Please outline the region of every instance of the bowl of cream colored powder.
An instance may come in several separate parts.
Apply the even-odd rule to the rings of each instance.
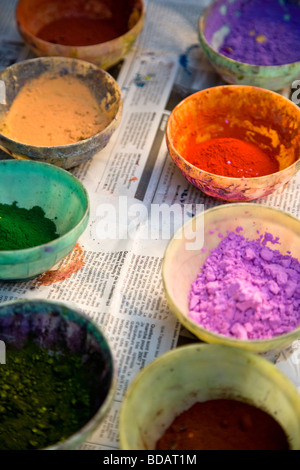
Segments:
[[[0,105],[0,148],[15,158],[28,159],[54,164],[65,169],[69,169],[89,160],[104,148],[119,125],[122,112],[122,101],[121,92],[118,85],[111,75],[90,63],[74,59],[59,57],[44,57],[24,61],[14,64],[1,72],[0,79],[4,84],[6,98]]]
[[[300,337],[300,247],[299,243],[300,229],[300,220],[282,211],[252,203],[238,203],[215,207],[197,215],[188,222],[176,233],[166,249],[162,270],[165,293],[171,309],[185,327],[197,337],[205,342],[226,344],[256,352],[264,352],[285,347]]]

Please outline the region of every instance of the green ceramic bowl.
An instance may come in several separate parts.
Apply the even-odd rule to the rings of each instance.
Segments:
[[[300,260],[300,220],[282,211],[267,206],[250,203],[237,203],[217,206],[198,214],[183,225],[175,234],[165,251],[162,268],[162,275],[165,294],[170,307],[184,327],[202,341],[226,345],[256,353],[265,353],[269,351],[275,352],[285,348],[300,338],[300,325],[287,333],[263,339],[242,339],[217,333],[202,326],[189,316],[189,296],[191,285],[195,280],[211,250],[218,246],[221,239],[219,235],[226,236],[228,231],[235,231],[238,226],[243,228],[242,235],[251,240],[256,240],[260,234],[270,233],[279,238],[279,244],[274,245],[268,244],[272,249],[277,249],[284,255],[290,252],[293,257]]]
[[[177,416],[197,402],[202,402],[211,399],[233,399],[242,401],[259,408],[267,412],[276,419],[285,431],[291,449],[300,449],[300,396],[296,388],[290,380],[270,362],[257,355],[231,347],[222,345],[215,345],[193,344],[175,349],[164,354],[145,367],[134,379],[127,390],[121,407],[119,425],[120,445],[122,450],[154,450],[157,441]]]
[[[16,10],[16,20],[18,29],[30,49],[38,56],[56,56],[73,57],[93,63],[106,70],[121,61],[131,48],[144,27],[145,19],[145,5],[143,0],[116,0],[112,1],[102,0],[95,0],[88,2],[81,0],[74,2],[74,0],[42,0],[19,0]],[[116,13],[117,22],[127,22],[127,28],[123,34],[113,39],[96,44],[92,44],[84,46],[68,45],[50,42],[40,39],[37,35],[40,29],[57,19],[82,15],[84,11],[85,16],[93,19],[114,18]]]
[[[279,91],[287,86],[291,86],[292,82],[298,78],[300,71],[300,61],[281,65],[270,66],[256,65],[239,62],[228,57],[222,54],[217,51],[218,47],[208,42],[205,35],[205,31],[207,19],[213,15],[216,10],[227,6],[228,0],[214,0],[204,11],[200,17],[198,25],[198,38],[203,51],[214,68],[227,83],[242,85],[251,85],[269,89],[275,91]],[[226,26],[225,21],[223,26]]]
[[[75,353],[82,356],[82,368],[86,370],[88,374],[87,378],[90,390],[91,406],[91,418],[83,426],[74,433],[58,442],[50,442],[46,440],[45,450],[70,450],[78,448],[100,425],[107,413],[112,403],[116,387],[117,374],[113,354],[109,343],[101,328],[80,310],[59,302],[37,299],[39,300],[22,300],[4,303],[0,307],[0,340],[5,343],[6,353],[5,363],[9,362],[10,354],[9,345],[21,349],[29,340],[48,352],[63,355],[67,358],[69,353]]]
[[[85,229],[88,223],[89,213],[89,198],[86,190],[79,180],[67,171],[46,163],[16,160],[2,160],[0,164],[0,200],[2,204],[12,204],[16,200],[18,207],[29,209],[35,206],[39,206],[44,210],[45,216],[55,223],[59,238],[42,245],[24,249],[5,251],[0,251],[0,280],[23,280],[32,278],[50,269],[73,249],[78,239]]]
[[[0,133],[0,148],[13,157],[19,159],[27,159],[54,164],[65,169],[69,169],[89,160],[105,148],[111,137],[118,127],[121,121],[123,104],[121,91],[117,83],[110,74],[91,63],[76,59],[61,57],[40,57],[42,58],[31,59],[16,63],[5,69],[0,74],[0,80],[4,82],[6,90],[6,104],[0,104],[0,121],[4,120],[15,98],[24,84],[45,74],[51,77],[66,76],[74,77],[88,87],[98,104],[100,112],[105,116],[107,124],[103,130],[88,138],[68,145],[54,146],[35,146],[15,141]]]

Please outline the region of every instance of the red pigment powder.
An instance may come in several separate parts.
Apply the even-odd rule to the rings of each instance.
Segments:
[[[96,19],[85,16],[67,16],[53,21],[42,28],[36,35],[41,39],[53,43],[69,46],[85,46],[99,44],[116,38],[126,33],[127,29],[127,25],[125,23],[121,24],[114,19]]]
[[[156,444],[156,450],[289,450],[288,440],[283,430],[277,421],[269,414],[251,405],[231,399],[217,399],[197,403],[177,417]]]
[[[208,256],[196,279],[192,284],[189,296],[189,317],[205,328],[216,333],[245,340],[252,340],[270,338],[289,332],[300,325],[300,262],[288,254],[284,255],[278,250],[271,249],[266,243],[279,244],[279,240],[269,233],[261,234],[257,240],[249,240],[238,233],[230,232]],[[241,228],[235,230],[240,233]]]
[[[235,138],[215,138],[205,142],[197,143],[197,135],[192,135],[185,148],[182,152],[182,156],[189,162],[195,166],[207,172],[218,175],[229,177],[247,178],[264,176],[279,171],[279,163],[273,156],[260,149],[257,145]]]

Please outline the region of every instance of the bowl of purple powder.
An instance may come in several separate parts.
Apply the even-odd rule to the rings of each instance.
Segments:
[[[181,227],[171,240],[165,252],[162,270],[163,283],[167,300],[171,309],[183,325],[198,338],[209,343],[227,344],[259,353],[285,348],[300,336],[300,220],[280,210],[254,203],[235,203],[217,206],[197,215]]]
[[[300,2],[288,0],[231,0],[215,0],[210,6],[205,9],[199,20],[198,30],[199,40],[205,54],[213,66],[226,82],[233,84],[240,84],[253,85],[278,91],[287,86],[291,86],[292,82],[298,78],[300,71]]]

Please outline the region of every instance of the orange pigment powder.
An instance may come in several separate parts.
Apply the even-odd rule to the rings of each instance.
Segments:
[[[45,74],[24,85],[14,100],[8,113],[0,124],[0,132],[7,137],[18,142],[34,146],[61,146],[71,144],[91,137],[105,128],[109,122],[109,118],[101,110],[95,98],[85,84],[75,77],[58,76],[53,78],[50,74]]]
[[[227,177],[249,178],[263,176],[277,172],[279,169],[279,164],[275,157],[264,151],[255,144],[235,138],[216,138],[200,143],[197,142],[197,134],[190,136],[190,140],[182,152],[183,157],[192,164],[200,169],[210,173]]]

